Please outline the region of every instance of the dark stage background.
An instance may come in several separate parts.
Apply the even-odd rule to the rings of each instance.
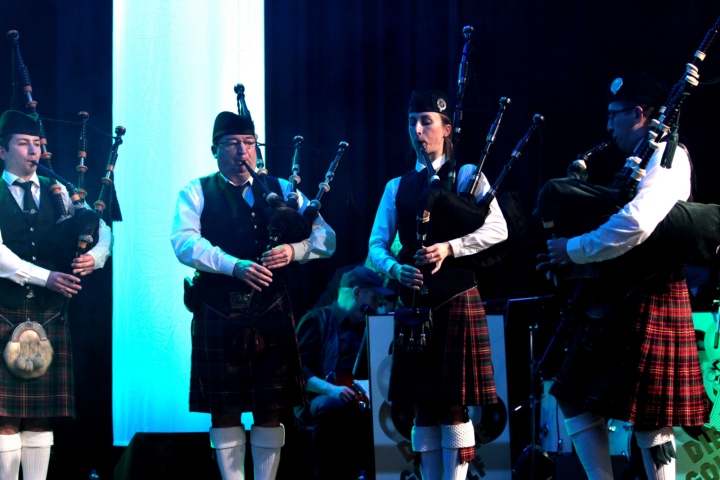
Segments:
[[[474,26],[459,162],[476,163],[502,95],[512,99],[484,172],[494,181],[537,112],[546,119],[541,135],[534,138],[499,190],[519,193],[530,231],[499,266],[486,271],[480,283],[484,299],[503,303],[503,299],[547,295],[553,291],[534,270],[534,257],[544,244],[539,226],[530,215],[538,189],[548,179],[563,175],[568,164],[581,152],[606,139],[603,88],[624,70],[646,70],[672,87],[720,12],[717,0],[566,2],[548,0],[502,1],[362,0],[348,1],[276,0],[266,3],[266,68],[267,164],[273,176],[290,176],[291,151],[271,145],[289,145],[298,133],[306,140],[302,168],[303,192],[314,195],[340,140],[350,143],[329,193],[323,197],[323,215],[338,233],[338,250],[331,259],[294,269],[293,302],[298,317],[314,303],[337,267],[364,260],[374,212],[387,181],[409,169],[404,160],[409,149],[406,118],[408,100],[412,89],[445,89],[454,103],[465,24]],[[90,199],[96,199],[113,132],[111,88],[112,4],[109,0],[3,1],[0,5],[1,31],[19,30],[23,55],[45,125],[56,171],[75,179],[77,128],[50,120],[75,121],[79,110],[89,111],[92,126],[87,184]],[[119,451],[112,448],[111,407],[111,263],[96,273],[73,305],[72,322],[76,359],[78,419],[57,425],[56,455],[51,471],[66,478],[82,478],[92,466],[109,479]],[[686,102],[681,119],[683,139],[692,153],[697,177],[696,200],[720,203],[716,146],[720,86],[700,85]],[[590,165],[592,178],[601,183],[620,167],[623,157],[613,149],[597,156]],[[10,102],[10,43],[0,50],[0,105],[4,110]],[[715,45],[700,69],[702,82],[720,76],[720,46]],[[141,168],[152,159],[123,158],[121,148],[118,170]],[[508,361],[524,356],[525,342],[508,343]],[[527,331],[527,322],[508,317],[507,331]],[[187,98],[202,102],[202,92],[188,92]],[[122,206],[122,195],[149,195],[145,192],[118,192]],[[554,330],[553,320],[539,328]],[[158,126],[158,139],[168,126]],[[526,377],[509,381],[525,384]]]

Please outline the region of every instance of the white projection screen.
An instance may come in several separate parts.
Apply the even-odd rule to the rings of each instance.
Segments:
[[[126,446],[136,432],[180,432],[207,431],[211,422],[208,414],[189,413],[188,408],[191,315],[182,304],[182,280],[193,271],[177,262],[170,244],[169,237],[178,190],[190,180],[217,170],[210,150],[213,121],[219,111],[237,111],[234,84],[245,84],[246,98],[261,142],[264,138],[264,13],[262,0],[175,0],[171,1],[115,0],[113,8],[113,122],[128,129],[119,152],[116,183],[124,221],[114,224],[113,283],[113,421],[115,446]]]

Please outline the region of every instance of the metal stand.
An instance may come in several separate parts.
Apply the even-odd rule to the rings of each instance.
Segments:
[[[535,387],[536,385],[535,378],[537,363],[534,356],[534,336],[537,330],[537,324],[529,326],[529,342],[530,364],[530,394],[527,402],[516,407],[513,411],[518,411],[525,405],[529,405],[531,416],[531,426],[530,430],[531,438],[531,443],[523,449],[522,453],[516,462],[513,466],[513,475],[515,476],[519,474],[520,467],[527,461],[528,455],[530,459],[530,473],[529,480],[535,480],[536,462],[536,456],[540,451],[540,447],[537,443],[536,432],[536,407],[538,400],[535,395]]]
[[[563,327],[565,317],[560,308],[559,323],[546,348],[539,350],[542,354],[540,360],[536,360],[535,351],[536,347],[535,343],[538,339],[538,324],[536,314],[530,315],[532,323],[529,327],[529,343],[530,391],[528,399],[513,409],[512,412],[516,412],[525,407],[530,407],[530,431],[531,439],[529,444],[524,449],[513,465],[512,472],[514,480],[543,480],[555,475],[555,468],[554,461],[547,455],[539,441],[538,434],[538,407],[543,395],[536,396],[538,383],[535,375],[539,375],[551,352],[553,346],[559,337],[559,333]],[[514,301],[538,300],[542,298],[550,299],[553,297],[536,297],[528,299],[518,299]]]

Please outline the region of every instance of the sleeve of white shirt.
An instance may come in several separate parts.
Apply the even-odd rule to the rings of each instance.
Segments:
[[[113,239],[112,232],[101,218],[99,227],[98,238],[99,236],[98,243],[88,252],[95,260],[95,264],[94,269],[103,268],[112,251]]]
[[[50,271],[23,260],[7,247],[4,243],[2,238],[2,234],[0,231],[0,278],[8,279],[21,285],[30,284],[37,285],[43,287],[45,286],[50,273]]]
[[[396,259],[392,254],[391,248],[397,232],[397,213],[395,205],[395,199],[400,181],[400,176],[391,180],[387,183],[379,204],[369,239],[369,257],[371,262],[378,270],[391,277],[390,270],[394,265],[398,263]]]
[[[369,244],[369,257],[377,269],[389,275],[394,264],[398,263],[390,251],[397,231],[397,213],[395,201],[400,182],[400,176],[388,182],[380,202],[371,234]],[[474,254],[507,239],[508,234],[506,222],[499,207],[497,200],[493,199],[487,216],[483,225],[477,229],[461,237],[447,240],[452,247],[455,258]],[[471,165],[461,167],[458,177],[458,183],[461,192],[469,182],[470,176],[475,168]],[[481,175],[479,200],[489,190],[490,186],[485,176]]]
[[[5,278],[22,285],[29,284],[45,287],[49,276],[50,270],[38,266],[30,262],[23,260],[8,248],[4,243],[0,231],[0,278]],[[112,235],[110,230],[101,219],[97,244],[88,252],[95,260],[95,269],[102,268],[110,255],[112,244]],[[71,201],[65,187],[61,185],[61,195],[67,212],[74,213],[77,208]]]
[[[238,259],[228,254],[218,247],[213,245],[201,235],[200,218],[204,205],[204,197],[199,178],[190,182],[179,192],[170,240],[178,260],[185,265],[201,271],[219,273],[232,276],[233,269]]]
[[[204,198],[200,181],[197,179],[192,181],[181,190],[178,198],[171,236],[171,243],[178,259],[184,264],[198,270],[216,273],[221,273],[232,276],[233,268],[238,259],[214,245],[202,236],[200,219],[204,205]],[[294,260],[303,263],[316,258],[327,258],[334,252],[336,239],[335,233],[319,214],[317,219],[313,222],[311,235],[308,239],[292,244],[295,254]],[[289,182],[280,179],[284,194],[289,193]],[[299,205],[304,205],[308,203],[307,198],[300,193]],[[300,213],[305,209],[301,208]]]
[[[677,147],[671,169],[663,168],[660,163],[665,147],[663,143],[650,159],[645,177],[639,182],[636,196],[617,213],[613,215],[597,229],[588,233],[569,239],[566,248],[571,260],[576,263],[586,263],[597,262],[616,258],[645,241],[678,201],[687,199],[690,194],[690,164],[686,153],[683,148]]]

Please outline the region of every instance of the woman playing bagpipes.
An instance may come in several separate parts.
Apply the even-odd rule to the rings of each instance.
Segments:
[[[452,154],[451,126],[446,95],[439,90],[412,93],[408,115],[408,132],[418,158],[414,170],[388,182],[378,208],[369,243],[369,256],[376,268],[400,282],[404,306],[425,316],[417,328],[402,329],[396,313],[396,340],[393,353],[390,394],[393,405],[410,404],[415,407],[415,425],[412,431],[413,450],[420,453],[420,467],[424,480],[435,480],[443,478],[463,479],[467,476],[468,461],[474,457],[475,438],[473,424],[468,420],[466,406],[497,402],[486,319],[474,272],[466,262],[469,256],[507,239],[507,226],[496,200],[492,201],[486,218],[479,228],[442,239],[450,232],[433,231],[433,219],[427,223],[427,244],[421,245],[416,236],[419,224],[416,219],[425,206],[417,205],[435,172],[428,172],[421,159],[426,154],[443,185],[451,170],[449,158]],[[457,185],[461,192],[468,184],[475,167],[468,165],[459,169]],[[403,247],[397,259],[391,254],[391,247],[397,232]],[[478,193],[483,193],[491,187],[483,175]],[[434,217],[451,216],[452,212],[432,211]],[[464,228],[459,218],[457,228]]]
[[[708,422],[708,408],[699,364],[690,302],[682,262],[670,260],[674,252],[660,249],[639,268],[651,270],[649,274],[621,295],[614,295],[615,302],[594,298],[600,287],[579,289],[574,301],[573,316],[576,334],[550,393],[555,396],[566,418],[565,423],[579,457],[590,479],[612,479],[607,423],[607,417],[632,422],[648,479],[675,478],[674,426],[697,426]],[[554,225],[555,237],[548,240],[549,256],[537,269],[553,266],[597,265],[605,275],[613,262],[628,261],[646,248],[643,244],[678,202],[687,199],[691,192],[691,169],[687,151],[680,145],[670,154],[671,168],[662,168],[661,161],[666,150],[672,148],[665,142],[659,142],[658,148],[651,156],[633,198],[626,202],[621,198],[612,203],[612,189],[596,188],[600,196],[607,195],[606,214],[598,222],[589,206],[581,217],[599,227],[571,232],[577,225]],[[664,87],[647,75],[630,73],[614,80],[608,88],[607,128],[619,149],[630,155],[647,139],[652,123],[667,96]],[[541,192],[536,211],[548,227],[558,220],[559,205],[593,204],[594,185],[573,179],[548,182]],[[622,284],[625,277],[633,277],[632,267],[615,269],[605,283]],[[561,190],[572,190],[575,195],[564,197]],[[585,285],[596,285],[594,279],[587,279]]]

